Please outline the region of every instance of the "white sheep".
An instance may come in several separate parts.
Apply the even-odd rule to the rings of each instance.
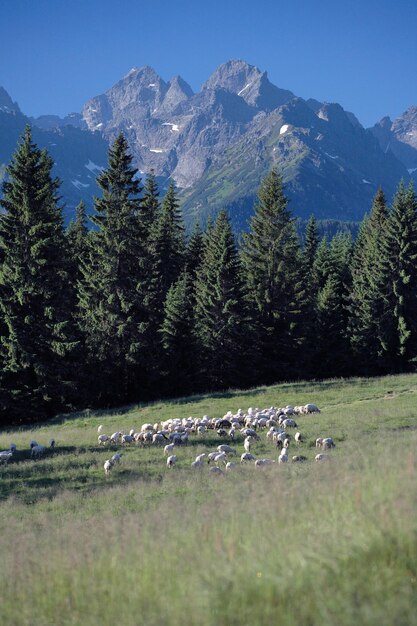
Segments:
[[[320,453],[315,456],[315,461],[327,461],[329,459],[328,455],[321,453]]]
[[[297,424],[294,419],[290,418],[287,418],[283,420],[282,425],[284,428],[293,427],[297,427]]]
[[[296,441],[297,445],[303,441],[303,437],[301,433],[299,432],[297,432],[294,436],[294,440]]]
[[[106,476],[110,471],[111,471],[114,465],[114,462],[110,460],[106,460],[104,464],[104,468]]]
[[[222,470],[218,467],[216,466],[212,466],[209,471],[213,474],[217,475],[221,475],[223,474]]]
[[[109,436],[105,434],[102,434],[98,436],[98,441],[99,445],[103,444],[104,445],[110,440]]]
[[[121,440],[122,444],[128,443],[129,444],[134,442],[134,437],[131,435],[124,434],[123,436],[122,434],[122,438]]]
[[[332,438],[328,437],[323,439],[322,442],[321,446],[323,450],[334,448],[335,446],[334,440]]]
[[[0,454],[0,463],[6,465],[13,455],[13,452],[10,450],[6,450],[8,451],[1,451]]]
[[[218,446],[217,449],[219,452],[223,452],[227,454],[235,455],[236,454],[236,450],[230,446],[226,444],[222,444]]]
[[[172,443],[167,445],[164,447],[164,455],[167,456],[168,456],[173,452],[175,445],[176,444]]]
[[[203,462],[205,459],[207,455],[205,454],[207,453],[203,453],[199,455],[198,455],[195,460],[197,462],[201,462],[199,461]]]
[[[252,438],[249,436],[245,438],[244,443],[244,450],[249,453],[251,448]]]
[[[228,462],[225,467],[226,471],[229,471],[236,467],[236,463],[232,462]]]
[[[32,447],[31,452],[31,457],[38,458],[40,458],[43,454],[45,450],[45,447],[42,445],[38,445],[40,444],[37,445]]]
[[[245,452],[241,455],[240,462],[243,463],[247,461],[254,461],[257,459],[249,452]]]
[[[116,432],[114,432],[110,437],[110,439],[111,443],[117,443],[117,442],[122,435],[122,433],[118,431]]]
[[[116,453],[112,456],[111,461],[114,464],[119,464],[122,456],[122,453],[118,453],[120,452]]]
[[[172,468],[175,464],[177,460],[177,456],[173,455],[172,455],[167,458],[167,467]]]
[[[101,432],[103,428],[103,424],[99,425],[97,429],[97,433],[101,433]]]
[[[302,408],[304,409],[303,412],[308,413],[320,413],[320,411],[316,404],[307,404]]]

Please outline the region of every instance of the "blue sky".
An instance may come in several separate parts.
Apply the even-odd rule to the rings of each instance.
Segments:
[[[301,97],[336,102],[355,113],[364,125],[371,125],[385,115],[396,117],[412,104],[417,105],[417,0],[224,0],[220,1],[162,0],[0,0],[0,82],[28,116],[46,113],[65,114],[72,111],[79,111],[86,100],[105,91],[134,66],[150,65],[166,80],[179,73],[196,91],[219,64],[233,58],[241,58],[267,72],[271,81],[280,87],[289,89]]]

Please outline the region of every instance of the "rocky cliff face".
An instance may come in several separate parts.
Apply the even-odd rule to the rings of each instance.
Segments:
[[[385,117],[373,127],[370,129],[372,133],[377,139],[384,153],[392,152],[406,167],[410,175],[417,181],[417,106],[413,106],[408,109],[392,123],[390,117]]]

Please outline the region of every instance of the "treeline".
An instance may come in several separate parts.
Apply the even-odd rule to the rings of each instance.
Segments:
[[[289,212],[280,176],[273,170],[262,182],[250,227],[238,248],[226,213],[222,211],[203,233],[197,225],[187,238],[173,184],[161,200],[154,175],[148,175],[142,187],[123,135],[118,137],[109,152],[109,167],[97,177],[102,196],[96,200],[92,228],[88,228],[85,206],[80,202],[75,219],[65,230],[60,204],[59,181],[51,176],[53,163],[49,155],[33,144],[28,127],[9,166],[1,203],[0,228],[0,422],[4,424],[44,419],[59,411],[88,406],[106,406],[203,391],[265,384],[289,379],[386,373],[414,370],[417,357],[417,201],[414,189],[401,184],[389,208],[380,189],[354,243],[348,233],[320,239],[314,217],[309,221],[301,246],[295,218]]]

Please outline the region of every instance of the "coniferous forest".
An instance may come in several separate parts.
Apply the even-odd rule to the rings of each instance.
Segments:
[[[109,151],[108,166],[96,179],[102,195],[96,199],[90,228],[83,202],[77,207],[76,218],[65,230],[59,193],[60,181],[52,176],[53,159],[34,144],[28,127],[6,172],[0,215],[0,425],[43,420],[56,413],[77,408],[117,405],[165,397],[299,379],[393,373],[415,370],[417,357],[417,198],[413,187],[400,184],[390,205],[379,189],[354,241],[346,232],[319,239],[315,218],[311,217],[301,242],[287,202],[280,174],[272,170],[262,182],[249,229],[238,245],[225,211],[203,231],[198,223],[187,237],[174,185],[161,198],[153,173],[141,183],[123,134],[118,137]]]

